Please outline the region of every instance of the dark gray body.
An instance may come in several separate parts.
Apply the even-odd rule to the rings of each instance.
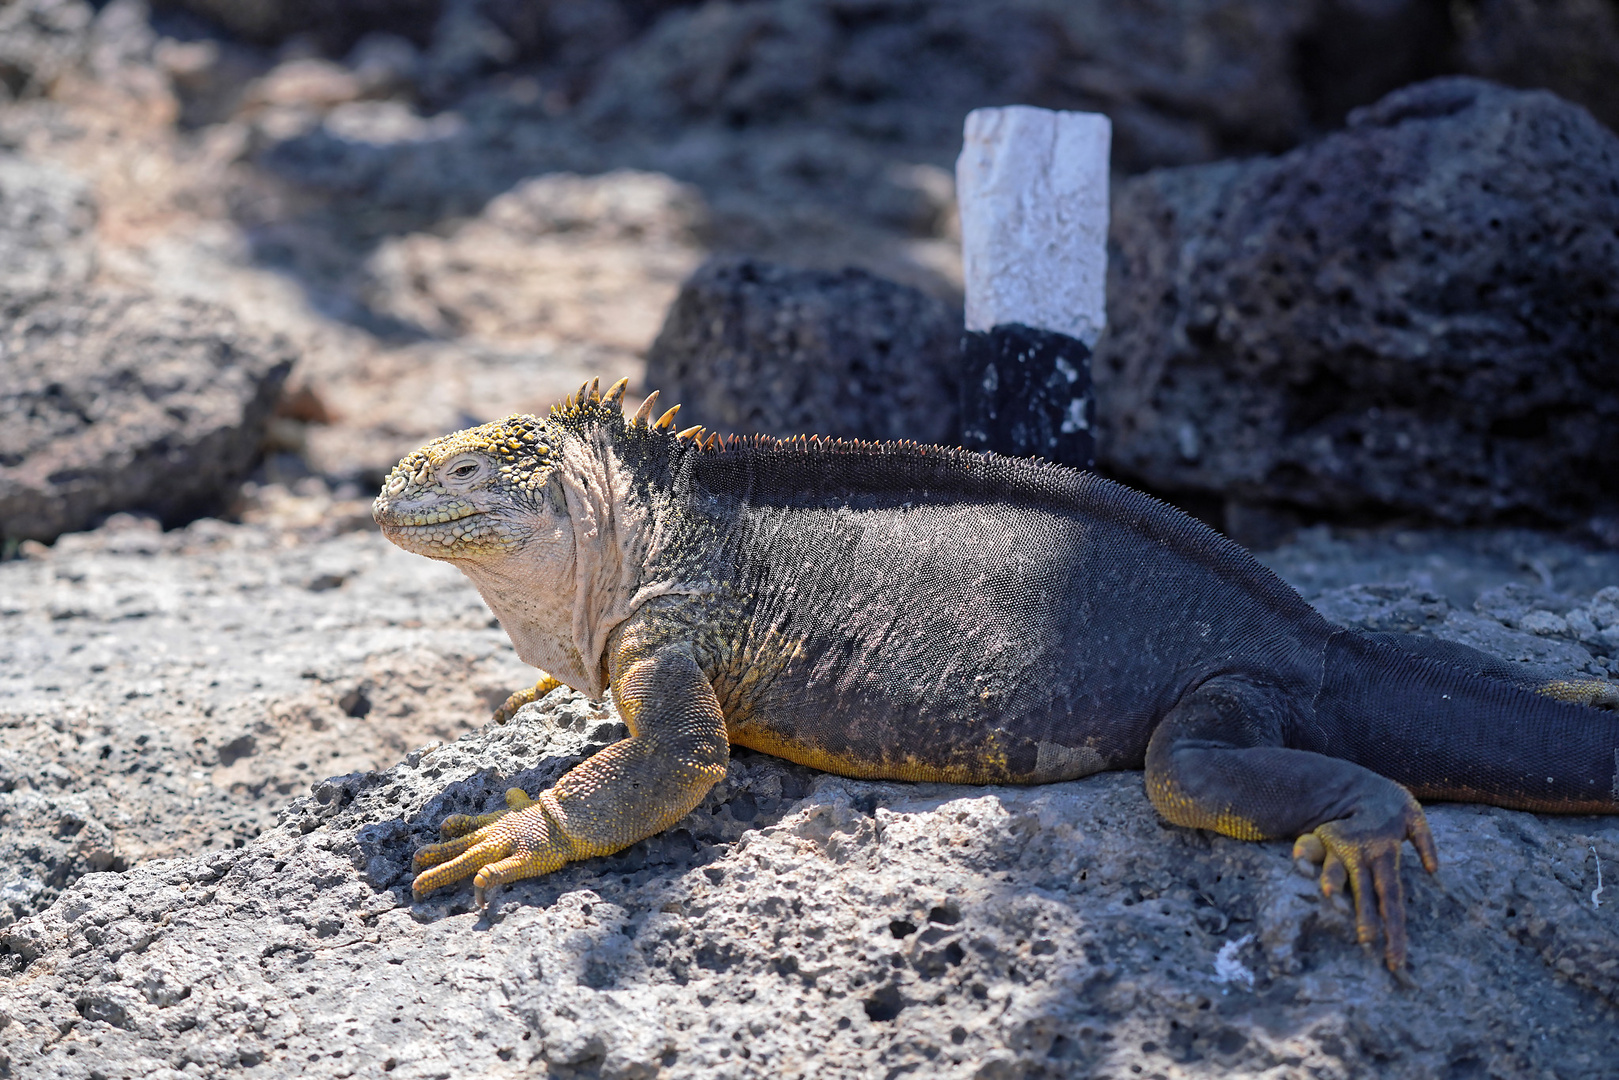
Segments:
[[[696,633],[736,741],[839,772],[916,779],[1045,782],[1110,768],[1141,768],[1155,727],[1194,690],[1218,678],[1237,676],[1265,692],[1253,740],[1361,763],[1424,794],[1534,804],[1612,805],[1619,723],[1593,709],[1556,702],[1331,625],[1248,553],[1182,513],[1138,492],[1089,474],[1017,459],[894,445],[877,455],[780,444],[692,453],[672,463],[675,499],[716,542],[700,552],[723,595],[711,616],[725,630]],[[1569,751],[1582,744],[1590,751],[1582,764]],[[1502,769],[1503,751],[1521,758]]]

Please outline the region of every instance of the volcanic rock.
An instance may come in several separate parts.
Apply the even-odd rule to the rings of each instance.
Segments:
[[[1280,157],[1157,172],[1126,182],[1118,192],[1109,283],[1109,324],[1095,362],[1102,465],[1155,489],[1341,517],[1407,515],[1457,523],[1520,519],[1578,525],[1619,505],[1619,256],[1619,139],[1583,110],[1544,92],[1518,92],[1459,76],[1412,86],[1354,115],[1347,130]]]

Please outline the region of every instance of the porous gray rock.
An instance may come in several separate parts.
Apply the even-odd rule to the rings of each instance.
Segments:
[[[852,268],[839,272],[796,270],[748,259],[721,259],[704,264],[682,287],[647,358],[646,384],[670,404],[682,404],[681,424],[701,423],[721,432],[788,436],[808,433],[847,438],[912,440],[947,444],[957,439],[960,318],[941,302],[915,290]]]
[[[51,296],[33,303],[0,301],[0,473],[0,536],[48,541],[119,510],[139,509],[176,523],[218,507],[255,463],[266,424],[294,357],[285,343],[248,330],[227,309],[198,302],[100,288]]]
[[[204,522],[168,533],[127,520],[0,565],[0,720],[7,732],[0,810],[19,836],[0,858],[0,901],[43,885],[44,858],[74,847],[75,868],[0,919],[0,1052],[14,1076],[407,1076],[550,1074],[613,1077],[865,1077],[898,1069],[943,1078],[1313,1070],[1320,1076],[1552,1075],[1597,1080],[1619,1051],[1619,918],[1608,894],[1619,852],[1619,818],[1551,818],[1466,805],[1429,808],[1444,868],[1436,880],[1409,866],[1414,992],[1390,978],[1374,951],[1354,946],[1350,914],[1292,866],[1289,843],[1251,844],[1160,824],[1132,773],[1025,789],[850,781],[739,750],[723,782],[677,827],[617,854],[509,887],[482,918],[464,885],[411,901],[409,856],[446,814],[496,808],[510,785],[533,791],[625,731],[610,707],[559,689],[503,725],[407,753],[389,733],[454,738],[482,697],[510,690],[523,671],[472,589],[450,567],[402,554],[374,534]],[[1402,550],[1418,565],[1485,563],[1464,546],[1403,533],[1347,548],[1329,537],[1298,554],[1313,570],[1364,578]],[[1619,557],[1544,542],[1537,557],[1557,590],[1615,574]],[[1449,603],[1408,592],[1358,600],[1337,590],[1367,628],[1414,628],[1408,613]],[[96,872],[107,834],[128,868]],[[227,766],[222,751],[246,733],[257,745]],[[1608,618],[1607,598],[1583,594],[1571,605]],[[311,792],[287,801],[275,793],[296,776]],[[1511,559],[1473,567],[1479,575],[1511,574]],[[1510,551],[1529,537],[1500,535],[1490,550]],[[1482,606],[1518,619],[1511,599]],[[321,760],[341,775],[315,780]]]
[[[83,61],[89,48],[90,30],[97,10],[85,0],[11,0],[0,8],[0,101],[37,96],[48,92],[57,79]]]
[[[76,176],[16,154],[0,154],[0,296],[13,300],[30,298],[84,285],[93,274],[96,263],[94,228],[98,211],[88,184]]]
[[[941,1076],[1071,1075],[1195,1066],[1261,1071],[1292,1061],[1330,1075],[1429,1076],[1449,1068],[1598,1078],[1618,1051],[1615,915],[1591,903],[1598,863],[1619,861],[1619,836],[1608,821],[1548,818],[1470,807],[1434,807],[1429,818],[1448,869],[1443,884],[1408,873],[1419,1011],[1369,952],[1352,945],[1352,919],[1293,869],[1287,844],[1251,845],[1158,824],[1133,775],[1023,789],[850,782],[747,753],[734,757],[726,780],[676,829],[618,854],[509,887],[481,917],[464,886],[410,902],[408,856],[444,814],[498,806],[504,786],[537,787],[624,732],[607,710],[559,691],[509,724],[409,758],[389,771],[334,777],[291,805],[279,825],[244,848],[86,876],[49,909],[2,932],[9,973],[0,1043],[14,1068],[35,1076],[196,1069],[203,1075],[497,1074],[541,1067],[611,1076],[862,1076],[908,1066]],[[1481,1042],[1480,1023],[1503,1031]]]
[[[455,739],[526,679],[486,608],[449,566],[403,556],[374,533],[367,500],[347,502],[308,490],[271,499],[263,490],[245,516],[280,522],[230,525],[210,518],[164,533],[153,519],[118,514],[98,531],[65,535],[54,546],[24,545],[30,556],[0,563],[0,923],[43,910],[82,875],[160,858],[238,848],[269,827],[288,799],[330,773],[386,767],[430,739]],[[325,512],[318,525],[306,524],[308,508]]]
[[[1619,139],[1581,109],[1544,92],[1517,92],[1469,78],[1446,78],[1407,88],[1352,116],[1348,129],[1281,157],[1157,172],[1126,182],[1119,191],[1109,281],[1109,326],[1096,361],[1102,465],[1153,488],[1338,516],[1408,515],[1459,523],[1514,519],[1576,524],[1613,512],[1619,496],[1619,289]]]

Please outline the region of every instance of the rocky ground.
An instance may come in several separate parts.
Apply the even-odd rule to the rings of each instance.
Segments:
[[[448,568],[394,550],[364,524],[363,503],[305,490],[260,490],[244,524],[204,520],[170,533],[128,516],[0,565],[4,852],[0,1064],[16,1076],[548,1075],[567,1076],[1201,1076],[1228,1070],[1263,1076],[1607,1076],[1619,1050],[1619,819],[1542,817],[1469,805],[1431,808],[1444,868],[1435,880],[1407,866],[1414,943],[1410,981],[1392,979],[1374,952],[1354,946],[1349,915],[1292,866],[1288,844],[1248,844],[1160,824],[1132,773],[1026,790],[854,782],[740,750],[725,781],[679,827],[618,854],[513,887],[482,917],[464,887],[412,903],[407,859],[446,814],[497,807],[507,786],[534,790],[624,731],[608,707],[559,690],[505,726],[484,725],[490,706],[527,677],[470,586]],[[1330,616],[1355,626],[1434,633],[1557,673],[1619,677],[1619,556],[1531,532],[1337,531],[1321,526],[1265,557]]]

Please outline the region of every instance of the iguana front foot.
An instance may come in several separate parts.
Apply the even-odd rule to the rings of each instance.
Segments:
[[[542,677],[534,686],[513,692],[493,714],[492,719],[496,724],[505,724],[524,706],[540,699],[563,684],[558,680],[547,673],[542,673]]]
[[[457,882],[474,873],[475,900],[480,909],[485,908],[489,891],[508,882],[549,873],[563,866],[572,856],[572,846],[542,802],[531,799],[521,789],[513,788],[506,792],[507,809],[481,815],[451,815],[440,825],[441,836],[456,838],[425,846],[415,853],[412,866],[418,873],[412,884],[413,895],[418,901],[437,888]]]
[[[1329,897],[1348,886],[1355,910],[1357,939],[1362,945],[1374,943],[1380,924],[1385,938],[1385,960],[1391,971],[1400,971],[1406,962],[1407,942],[1403,896],[1399,875],[1402,847],[1410,839],[1428,873],[1438,872],[1437,850],[1419,803],[1408,795],[1406,805],[1390,813],[1368,813],[1371,807],[1354,812],[1348,817],[1327,822],[1296,839],[1293,855],[1322,867],[1320,883],[1323,894]]]

